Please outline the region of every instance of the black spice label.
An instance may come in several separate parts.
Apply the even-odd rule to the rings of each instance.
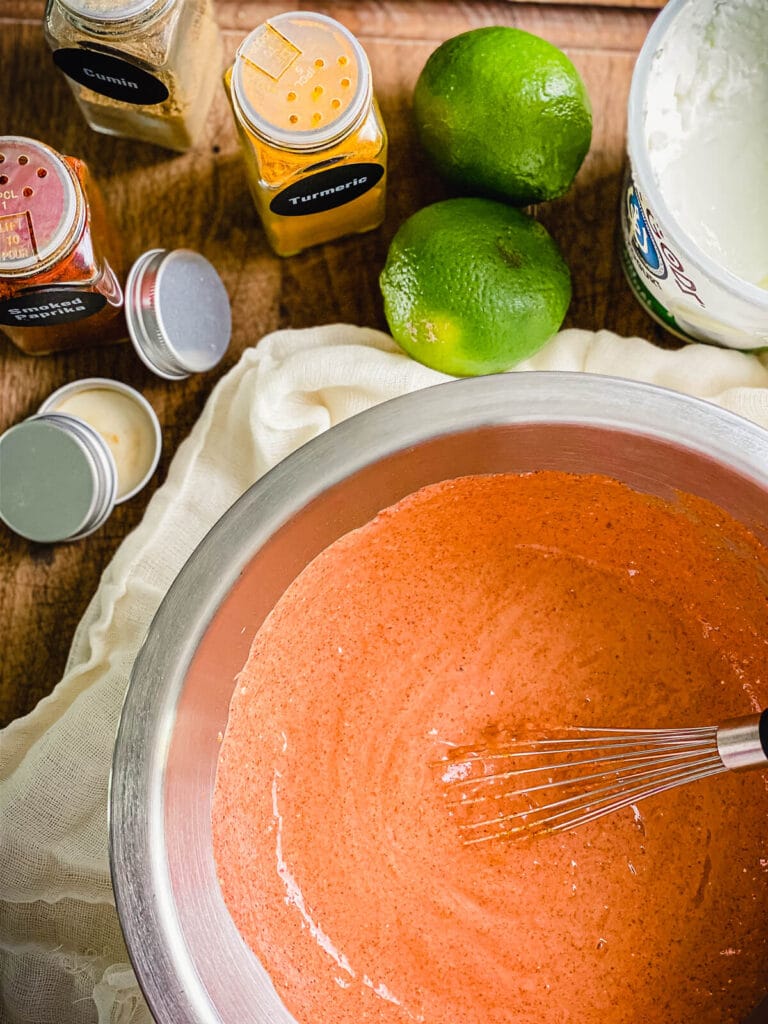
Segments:
[[[141,68],[118,57],[82,48],[61,48],[53,52],[53,61],[68,77],[98,93],[119,101],[137,105],[152,105],[161,103],[167,99],[169,94],[167,87],[159,80]]]
[[[37,327],[61,324],[83,319],[100,311],[106,303],[104,294],[52,288],[28,292],[18,297],[0,302],[0,324],[19,327]]]
[[[384,168],[380,164],[370,163],[348,164],[317,173],[291,185],[278,194],[270,203],[270,211],[283,216],[298,216],[324,212],[345,205],[372,189],[383,178]]]

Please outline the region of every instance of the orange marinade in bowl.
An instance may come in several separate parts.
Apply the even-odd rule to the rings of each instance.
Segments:
[[[658,796],[575,831],[526,843],[463,846],[432,767],[455,744],[473,743],[490,721],[545,730],[564,726],[668,727],[706,725],[761,709],[768,701],[768,552],[745,527],[705,500],[681,494],[668,503],[605,477],[546,472],[462,477],[423,488],[329,546],[290,585],[260,629],[236,685],[219,758],[212,814],[214,850],[221,891],[239,931],[267,969],[284,1004],[300,1024],[421,1021],[425,1024],[740,1024],[768,990],[768,783],[763,773],[729,774]]]

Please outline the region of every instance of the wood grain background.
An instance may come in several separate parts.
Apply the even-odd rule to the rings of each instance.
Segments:
[[[221,88],[208,118],[205,137],[195,150],[179,157],[144,144],[97,135],[86,128],[63,77],[54,69],[40,27],[43,3],[36,0],[0,0],[0,132],[36,137],[64,152],[85,158],[101,185],[132,260],[147,248],[185,246],[203,252],[218,268],[229,292],[233,313],[233,338],[227,357],[213,372],[178,383],[164,382],[147,372],[128,346],[38,358],[24,356],[0,334],[0,431],[32,413],[54,388],[83,376],[110,376],[138,387],[155,407],[163,427],[164,453],[156,477],[140,496],[117,508],[105,526],[93,536],[75,544],[33,545],[0,527],[0,723],[27,712],[54,687],[63,670],[72,634],[115,548],[140,519],[149,497],[165,478],[170,459],[199,414],[215,381],[235,363],[243,351],[273,329],[345,321],[386,329],[377,281],[390,239],[403,219],[420,207],[449,194],[429,166],[417,145],[410,118],[410,99],[415,81],[429,54],[444,39],[468,28],[492,24],[515,25],[543,36],[568,53],[584,77],[595,110],[592,148],[569,195],[536,211],[560,245],[573,272],[574,296],[565,326],[610,329],[625,335],[638,334],[667,346],[673,343],[636,305],[621,274],[614,241],[624,153],[626,99],[635,58],[659,6],[659,0],[575,0],[571,3],[455,3],[395,0],[277,5],[249,0],[217,0],[228,61],[244,35],[271,14],[300,6],[323,11],[345,23],[361,40],[371,59],[375,86],[390,136],[388,214],[382,229],[281,260],[269,252],[248,194],[229,107]]]

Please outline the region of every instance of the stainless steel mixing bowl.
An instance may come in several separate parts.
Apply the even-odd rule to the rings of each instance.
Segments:
[[[220,732],[224,730],[235,677],[245,662],[253,635],[287,586],[316,554],[344,533],[369,521],[378,511],[424,485],[466,474],[550,469],[610,475],[642,491],[670,497],[676,488],[710,499],[734,515],[768,543],[768,432],[711,405],[657,388],[616,379],[569,373],[526,373],[455,381],[393,400],[344,422],[303,447],[255,484],[212,529],[180,573],[157,614],[135,664],[117,739],[112,776],[110,838],[112,874],[120,917],[135,971],[159,1024],[273,1024],[290,1021],[259,962],[240,938],[220,896],[212,854],[210,811]],[[768,1000],[749,1020],[768,1020]]]

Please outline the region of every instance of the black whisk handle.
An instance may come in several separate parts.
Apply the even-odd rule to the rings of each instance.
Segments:
[[[717,751],[724,766],[731,771],[739,771],[768,766],[768,707],[761,713],[727,720],[718,727],[716,735]]]

